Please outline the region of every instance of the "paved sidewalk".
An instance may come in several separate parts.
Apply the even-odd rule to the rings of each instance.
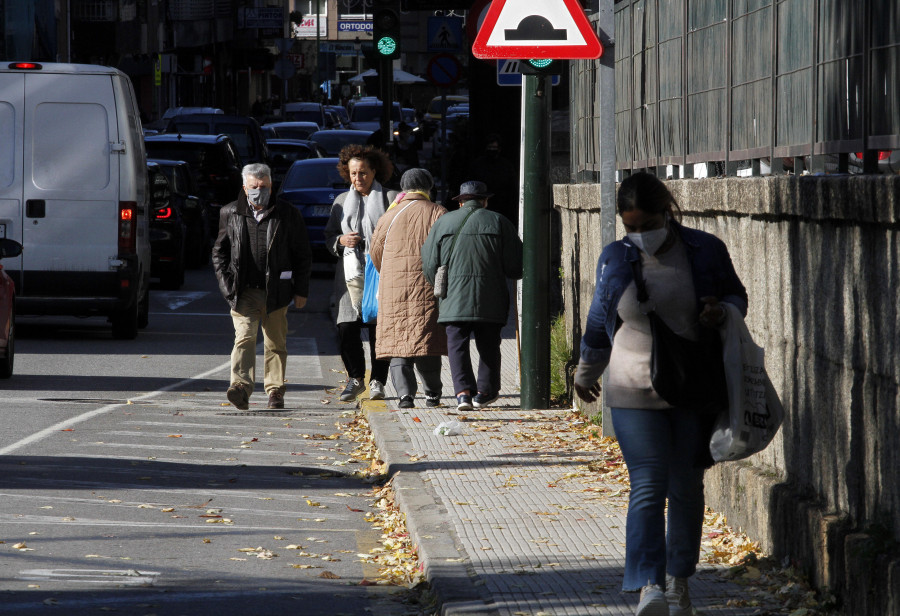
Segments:
[[[441,605],[441,615],[546,616],[632,615],[639,599],[638,593],[621,593],[628,489],[625,482],[597,480],[598,473],[587,467],[592,460],[604,465],[602,452],[579,450],[585,438],[571,430],[565,410],[523,411],[519,406],[516,340],[507,334],[503,342],[503,396],[489,409],[466,412],[461,436],[437,436],[433,431],[441,422],[458,420],[448,364],[444,358],[444,407],[425,408],[420,387],[415,409],[398,410],[396,394],[389,384],[387,403],[363,402],[376,443],[393,479],[396,497]],[[770,613],[763,603],[754,607],[727,607],[728,600],[751,599],[748,588],[728,582],[720,575],[724,567],[703,564],[691,581],[691,595],[699,614],[735,616]],[[549,440],[537,436],[555,433]]]

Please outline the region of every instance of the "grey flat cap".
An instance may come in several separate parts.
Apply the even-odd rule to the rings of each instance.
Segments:
[[[493,196],[493,193],[487,193],[487,187],[483,182],[477,181],[467,181],[460,185],[460,194],[454,197],[453,200],[462,201],[473,199],[485,199]]]

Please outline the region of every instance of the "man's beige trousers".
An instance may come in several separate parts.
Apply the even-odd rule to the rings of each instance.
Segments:
[[[246,388],[249,395],[253,391],[255,380],[256,352],[257,336],[260,325],[262,326],[264,345],[264,391],[270,395],[276,391],[284,393],[286,358],[287,314],[288,306],[266,314],[266,292],[260,289],[244,289],[240,294],[236,307],[231,312],[235,333],[234,347],[231,356],[231,385],[240,384]]]

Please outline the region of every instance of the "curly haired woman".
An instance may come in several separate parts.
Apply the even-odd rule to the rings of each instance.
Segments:
[[[351,144],[343,148],[339,155],[338,169],[342,177],[350,183],[350,190],[335,197],[329,220],[324,230],[326,246],[338,259],[335,275],[335,290],[339,295],[337,321],[340,352],[349,380],[340,397],[341,401],[352,401],[365,390],[365,356],[361,338],[362,328],[367,327],[369,336],[371,372],[369,386],[371,399],[383,399],[390,361],[375,359],[376,325],[363,323],[361,319],[361,303],[365,266],[365,256],[369,250],[375,225],[398,193],[384,188],[382,184],[390,179],[393,173],[393,166],[387,154],[373,147]]]

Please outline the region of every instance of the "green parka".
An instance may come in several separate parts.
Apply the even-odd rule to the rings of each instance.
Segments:
[[[437,267],[448,263],[448,290],[446,298],[439,300],[439,323],[466,322],[507,323],[509,308],[509,299],[507,278],[518,279],[522,277],[522,243],[512,223],[502,215],[484,208],[476,201],[467,201],[464,206],[437,219],[422,248],[423,273],[428,282],[433,285]],[[469,211],[473,213],[459,232],[459,236],[451,251],[454,236]]]

